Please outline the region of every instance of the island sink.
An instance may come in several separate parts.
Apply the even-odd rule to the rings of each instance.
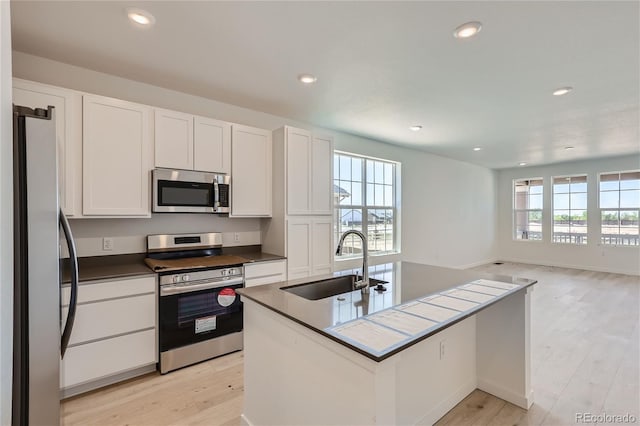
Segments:
[[[286,291],[309,300],[317,300],[337,295],[354,291],[354,283],[363,277],[355,275],[346,275],[318,281],[290,286],[283,287],[280,289]],[[376,286],[382,284],[386,284],[389,282],[370,278],[369,279],[369,286]]]

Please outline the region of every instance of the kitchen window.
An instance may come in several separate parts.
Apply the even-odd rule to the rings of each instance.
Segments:
[[[579,244],[577,245],[587,244],[587,175],[578,175],[576,176],[569,176],[553,177],[553,242],[556,243]]]
[[[398,163],[336,151],[334,155],[334,187],[335,207],[334,230],[336,243],[344,231],[351,229],[363,232],[368,238],[369,253],[373,255],[390,253],[399,251],[397,245],[397,211],[396,176]],[[360,239],[353,236],[348,236],[343,245],[342,256],[351,254],[359,256],[362,252],[362,244]]]
[[[542,241],[542,222],[543,200],[543,178],[533,178],[531,179],[522,179],[514,180],[513,186],[514,190],[513,195],[513,219],[514,233],[513,238],[516,240],[525,240]]]
[[[640,171],[635,171],[602,173],[599,177],[599,203],[601,223],[601,243],[605,245],[639,246],[640,184]]]

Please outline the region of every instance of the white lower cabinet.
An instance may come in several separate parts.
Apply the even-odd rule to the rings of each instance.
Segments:
[[[288,280],[293,279],[332,273],[332,236],[333,228],[331,216],[294,217],[290,216],[287,221],[287,235],[286,239],[288,258]]]
[[[157,361],[157,328],[156,324],[157,312],[157,280],[155,275],[117,280],[81,282],[78,288],[78,301],[75,319],[68,348],[61,362],[61,388],[65,397],[86,391],[127,378],[127,374],[132,377],[145,371],[138,371],[143,367],[149,367],[146,371],[153,370]],[[63,303],[63,318],[67,317],[69,288],[64,288],[62,293]]]
[[[286,260],[277,260],[273,261],[266,261],[247,264],[244,265],[245,281],[245,287],[250,287],[284,281],[287,279]]]

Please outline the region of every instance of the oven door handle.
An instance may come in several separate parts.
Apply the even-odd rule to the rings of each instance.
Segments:
[[[160,296],[167,296],[172,295],[192,292],[209,289],[224,287],[228,287],[234,285],[243,284],[244,280],[243,278],[237,278],[221,281],[215,281],[198,284],[180,285],[173,285],[161,286],[160,291]]]

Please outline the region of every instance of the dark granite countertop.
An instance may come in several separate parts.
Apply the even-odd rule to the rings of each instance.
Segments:
[[[78,259],[79,267],[79,281],[86,281],[122,278],[157,274],[144,263],[145,253],[138,253],[134,254],[111,255],[105,256],[83,257]],[[262,252],[260,244],[259,245],[247,246],[223,248],[223,254],[233,254],[247,259],[248,263],[286,259],[285,257]],[[62,261],[62,275],[63,283],[70,283],[70,272],[68,258]]]
[[[369,268],[371,278],[388,281],[386,292],[376,292],[372,286],[370,295],[362,295],[360,290],[318,300],[308,300],[280,288],[356,272],[359,270],[346,270],[322,277],[309,278],[245,288],[237,291],[245,298],[251,300],[358,352],[376,361],[381,361],[418,342],[476,313],[506,297],[536,283],[536,280],[425,265],[407,262],[397,262],[373,266]],[[516,285],[499,296],[492,296],[490,301],[475,304],[473,308],[459,311],[460,313],[427,329],[422,333],[409,338],[402,344],[381,352],[377,352],[342,338],[333,331],[335,326],[366,317],[371,314],[392,308],[396,310],[404,308],[406,303],[431,295],[436,294],[481,279],[489,280]]]

